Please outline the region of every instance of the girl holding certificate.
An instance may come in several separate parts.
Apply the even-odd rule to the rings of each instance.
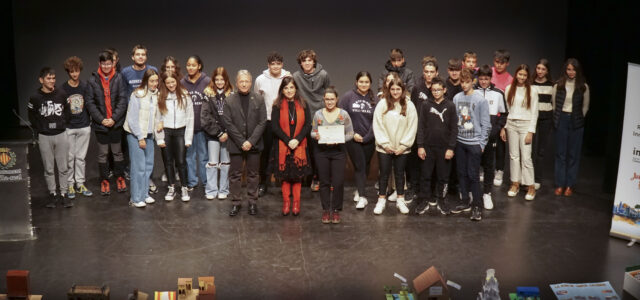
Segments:
[[[374,214],[380,214],[384,211],[386,204],[386,192],[389,175],[393,166],[397,191],[397,201],[396,205],[402,214],[407,214],[409,210],[404,199],[404,176],[407,156],[410,152],[416,136],[418,120],[416,108],[412,102],[407,100],[407,92],[404,84],[400,78],[393,78],[389,84],[389,89],[384,89],[383,97],[376,106],[373,119],[373,129],[376,142],[376,150],[379,156],[380,171],[379,184],[379,194],[378,201],[374,209]]]
[[[332,223],[336,224],[341,222],[339,212],[342,208],[343,203],[344,185],[344,171],[346,163],[346,153],[345,143],[353,139],[354,133],[352,123],[348,113],[344,110],[337,107],[338,98],[338,94],[334,87],[330,87],[325,90],[324,97],[324,101],[325,107],[315,113],[313,118],[311,136],[318,141],[318,147],[315,152],[316,166],[317,164],[320,183],[320,192],[323,210],[321,222],[325,224]]]
[[[283,205],[282,213],[285,217],[291,212],[295,217],[300,213],[300,204],[301,182],[304,177],[311,174],[312,170],[309,161],[308,145],[306,137],[311,129],[311,117],[308,106],[304,100],[299,95],[297,85],[291,76],[283,78],[278,91],[278,95],[274,103],[271,115],[271,121],[272,131],[275,136],[272,155],[275,176],[282,182]],[[293,194],[293,206],[291,209],[291,198]]]

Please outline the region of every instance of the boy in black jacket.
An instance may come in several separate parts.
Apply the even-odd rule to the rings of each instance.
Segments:
[[[453,158],[458,130],[458,119],[455,106],[452,101],[445,101],[446,88],[443,80],[437,77],[432,80],[431,87],[432,98],[428,99],[421,107],[416,141],[418,148],[418,156],[423,160],[421,171],[422,179],[419,200],[420,202],[416,208],[416,214],[424,214],[432,206],[437,205],[439,212],[445,215],[449,214],[450,210],[446,204],[445,197],[447,193],[449,174],[451,167],[451,158]],[[431,177],[435,167],[436,181],[436,194],[437,201],[432,201],[431,184]]]
[[[123,132],[123,125],[126,116],[128,99],[126,95],[126,86],[121,74],[116,71],[112,53],[105,51],[99,54],[99,68],[92,75],[88,81],[88,90],[86,102],[92,121],[92,127],[98,143],[98,160],[101,185],[101,194],[105,196],[110,194],[109,169],[107,163],[107,156],[110,148],[114,158],[114,172],[117,177],[117,192],[123,192],[128,189],[124,177],[125,164],[121,144]]]
[[[61,89],[56,89],[55,84],[56,80],[55,71],[49,67],[45,67],[40,71],[39,78],[41,85],[36,94],[30,97],[28,105],[28,110],[30,122],[38,133],[38,142],[44,168],[44,177],[50,194],[47,208],[55,208],[57,202],[61,201],[64,207],[73,207],[71,200],[67,196],[69,175],[68,166],[69,145],[66,130],[68,119],[70,115],[69,106],[66,101],[67,97],[66,93]],[[57,165],[58,171],[58,177],[60,188],[60,194],[56,193],[55,165]]]
[[[506,102],[503,92],[491,83],[492,73],[491,67],[487,65],[483,65],[478,71],[478,83],[475,88],[476,92],[481,94],[487,100],[489,105],[490,119],[492,128],[489,136],[488,143],[484,150],[481,160],[481,166],[484,172],[483,179],[483,204],[485,209],[489,210],[493,209],[493,203],[491,193],[491,186],[494,180],[495,175],[494,171],[496,164],[496,149],[500,131],[506,125],[507,117]]]

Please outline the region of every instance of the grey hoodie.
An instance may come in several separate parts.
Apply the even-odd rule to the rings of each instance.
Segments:
[[[324,107],[323,98],[325,89],[330,86],[330,79],[328,73],[325,71],[320,63],[316,63],[315,71],[310,74],[306,74],[301,70],[296,71],[293,75],[294,80],[298,86],[298,91],[300,95],[308,103],[310,112],[312,115],[318,110]]]

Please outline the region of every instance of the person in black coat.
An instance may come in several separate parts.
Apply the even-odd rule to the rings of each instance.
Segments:
[[[88,92],[86,102],[87,107],[92,120],[92,127],[95,133],[98,144],[98,153],[99,173],[101,184],[101,195],[110,195],[109,170],[107,163],[107,157],[110,147],[114,158],[114,174],[117,178],[117,192],[123,192],[127,190],[126,182],[124,178],[124,174],[125,166],[121,143],[123,131],[122,127],[125,120],[127,108],[127,98],[125,85],[121,75],[115,70],[112,53],[105,51],[99,54],[99,67],[97,71],[93,73],[88,82]]]
[[[283,206],[282,214],[286,216],[291,211],[295,217],[300,213],[300,197],[302,180],[307,176],[313,174],[309,158],[308,143],[306,136],[311,132],[311,117],[308,106],[303,98],[299,96],[297,84],[292,77],[285,77],[282,81],[271,114],[271,123],[274,139],[271,163],[276,176],[282,183]],[[293,196],[293,207],[291,207],[291,196]]]
[[[224,106],[222,120],[231,141],[228,146],[231,159],[230,186],[230,192],[232,197],[233,205],[229,216],[237,216],[241,207],[241,199],[240,192],[242,188],[241,183],[242,173],[246,167],[247,173],[247,193],[249,204],[249,214],[253,215],[257,214],[257,205],[259,174],[258,176],[260,155],[263,148],[262,136],[266,125],[266,109],[262,96],[251,91],[252,75],[246,70],[239,70],[236,79],[236,84],[238,91],[227,98]]]

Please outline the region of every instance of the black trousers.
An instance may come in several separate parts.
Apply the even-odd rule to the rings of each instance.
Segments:
[[[379,188],[379,196],[386,196],[387,187],[388,181],[391,171],[392,165],[393,165],[395,180],[396,191],[398,196],[404,196],[404,186],[405,182],[404,178],[405,168],[408,156],[408,154],[397,155],[393,154],[389,154],[378,152],[379,162],[380,167]]]
[[[432,186],[432,179],[435,179],[436,184],[435,187],[435,197],[443,198],[446,196],[449,179],[451,168],[451,160],[445,159],[446,147],[428,147],[430,146],[426,147],[425,146],[426,156],[425,160],[421,160],[421,179],[419,199],[422,201],[431,198],[432,194],[431,188]],[[435,178],[431,177],[435,174]]]
[[[318,175],[320,183],[320,193],[323,210],[342,210],[343,205],[344,187],[344,173],[346,162],[345,145],[339,145],[333,146],[319,145],[316,149],[315,156],[316,164],[318,168]],[[333,186],[333,191],[330,190]]]
[[[417,194],[419,193],[420,189],[419,187],[420,185],[422,161],[417,155],[418,149],[416,144],[412,148],[411,153],[408,154],[406,172],[407,180],[410,184],[410,188]]]
[[[260,169],[259,167],[260,184],[267,184],[267,181],[270,174],[269,169],[269,163],[271,152],[273,146],[274,136],[272,132],[271,122],[269,119],[266,123],[266,126],[262,138],[264,145],[263,151],[261,152],[260,159]]]
[[[308,150],[309,150],[309,154],[312,159],[310,160],[313,173],[312,176],[313,179],[317,179],[319,173],[316,161],[314,158],[319,150],[319,148],[318,150],[319,145],[316,139],[311,137],[310,133],[307,137],[307,140],[309,145]]]
[[[483,193],[490,193],[492,188],[494,177],[495,179],[496,159],[497,140],[499,139],[499,132],[497,135],[489,137],[488,142],[482,154],[481,162],[481,166],[483,169],[484,174],[483,189]]]
[[[505,159],[506,159],[505,155],[506,147],[506,143],[499,138],[498,137],[495,151],[496,155],[496,170],[504,171],[505,165]]]
[[[375,150],[375,142],[366,143],[366,144],[353,141],[346,142],[346,147],[350,158],[354,168],[354,178],[358,192],[360,196],[364,196],[365,194],[366,179],[369,173],[370,167],[370,162],[372,157]]]
[[[534,182],[541,183],[543,177],[542,174],[542,165],[544,161],[545,156],[547,152],[550,147],[550,141],[552,140],[553,132],[553,121],[552,117],[547,118],[539,118],[537,124],[536,133],[534,134],[532,148],[532,158],[535,172],[534,173]]]
[[[247,195],[249,204],[256,204],[258,197],[259,172],[260,162],[260,152],[254,152],[251,151],[238,154],[230,154],[230,172],[229,177],[231,198],[234,205],[240,205],[242,197],[242,175],[244,170],[246,169],[247,190]]]
[[[161,149],[163,161],[169,185],[175,184],[175,173],[174,162],[179,174],[181,186],[187,186],[186,148],[184,139],[185,129],[184,127],[176,129],[164,128],[165,138],[165,147]]]

